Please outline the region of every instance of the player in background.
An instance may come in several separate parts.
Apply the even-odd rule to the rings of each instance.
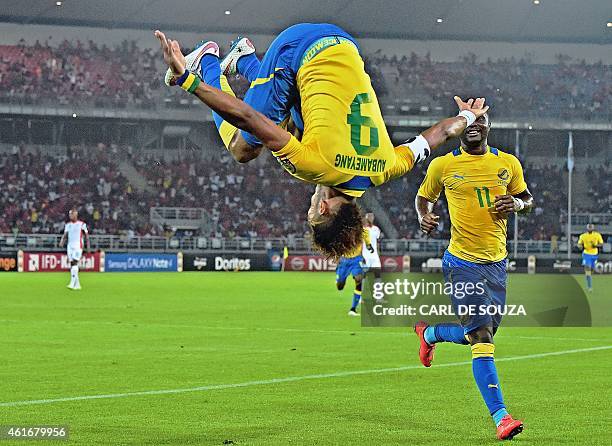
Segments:
[[[594,224],[587,224],[587,232],[580,234],[577,246],[583,250],[582,257],[582,265],[584,266],[584,270],[587,288],[589,292],[592,292],[592,274],[598,258],[598,251],[603,245],[603,239],[601,234],[595,230]]]
[[[443,258],[444,279],[458,292],[450,295],[454,310],[458,313],[458,305],[465,305],[477,310],[483,305],[505,306],[506,296],[507,268],[507,220],[509,213],[526,213],[533,207],[533,198],[524,179],[522,166],[516,157],[489,146],[487,140],[491,124],[488,115],[484,114],[465,130],[461,137],[461,146],[449,153],[432,160],[415,200],[421,230],[428,234],[437,227],[440,218],[432,210],[443,189],[447,200],[451,223],[451,239]],[[430,326],[421,320],[414,328],[420,343],[419,356],[423,365],[430,368],[436,343],[449,342],[471,346],[473,376],[496,426],[498,440],[511,439],[523,430],[523,421],[513,419],[506,409],[494,360],[495,347],[493,338],[501,321],[501,314],[478,315],[460,317],[460,323],[446,323]],[[460,293],[459,288],[466,290],[466,284],[472,287],[472,292]]]
[[[298,179],[317,185],[307,216],[314,245],[328,257],[336,259],[361,246],[363,230],[362,213],[356,201],[367,189],[404,175],[418,162],[426,158],[432,149],[460,133],[487,109],[482,98],[467,103],[455,96],[460,112],[458,116],[443,120],[396,148],[388,134],[377,99],[354,38],[339,27],[329,24],[301,23],[284,30],[269,47],[261,62],[255,54],[255,49],[248,39],[240,38],[222,63],[219,59],[219,45],[214,42],[203,43],[185,57],[177,41],[168,39],[161,31],[154,31],[163,51],[164,60],[169,68],[165,79],[166,85],[176,85],[193,94],[212,109],[214,121],[225,146],[238,162],[247,162],[257,157],[266,146],[286,171]],[[223,73],[239,72],[252,83],[243,102],[235,97]]]
[[[371,251],[366,244],[365,239],[364,241],[362,249],[365,265],[368,271],[373,271],[375,278],[380,280],[381,274],[381,262],[379,254],[379,241],[381,237],[381,232],[379,227],[374,224],[374,214],[370,212],[365,215],[365,228],[368,232],[371,247],[374,251]]]
[[[340,258],[336,268],[336,286],[339,291],[344,289],[348,276],[352,275],[355,282],[355,286],[351,308],[348,313],[349,316],[358,316],[357,309],[361,299],[365,262],[362,253],[362,246],[360,245],[349,254]],[[374,249],[370,241],[368,232],[364,228],[363,241],[366,249],[369,253],[373,253]]]
[[[63,247],[67,239],[67,254],[71,267],[71,280],[67,288],[74,290],[80,290],[81,288],[78,272],[79,272],[78,264],[82,256],[84,243],[82,238],[85,238],[87,252],[90,248],[90,244],[88,230],[86,224],[78,219],[78,211],[73,207],[69,212],[69,221],[65,225],[64,232],[61,238],[59,247]]]

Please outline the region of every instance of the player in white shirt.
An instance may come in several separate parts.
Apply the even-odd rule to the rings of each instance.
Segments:
[[[366,268],[374,272],[375,278],[380,278],[381,272],[381,262],[378,251],[379,240],[381,237],[381,231],[374,223],[374,213],[367,213],[365,217],[365,228],[369,233],[371,245],[373,252],[367,249],[363,245],[362,253],[365,263]]]
[[[70,283],[67,287],[73,290],[80,290],[81,288],[78,273],[79,269],[78,264],[82,256],[84,243],[83,240],[85,237],[87,250],[89,251],[90,246],[87,225],[78,219],[78,211],[73,207],[69,212],[69,221],[65,225],[64,232],[60,241],[60,247],[63,247],[67,238],[67,254],[71,267],[71,279]]]

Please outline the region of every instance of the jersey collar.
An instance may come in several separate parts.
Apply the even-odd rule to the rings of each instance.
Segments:
[[[465,151],[462,146],[459,146],[454,152],[458,151],[460,153],[458,154],[463,154],[474,157],[480,157],[485,156],[490,153],[497,155],[498,154],[498,150],[487,145],[485,153],[484,153],[480,155],[475,154],[471,154]]]

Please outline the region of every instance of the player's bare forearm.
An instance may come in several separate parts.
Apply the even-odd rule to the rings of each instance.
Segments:
[[[433,213],[434,204],[436,203],[430,201],[426,198],[422,196],[417,195],[415,199],[415,208],[417,212],[420,228],[424,233],[429,234],[438,226],[439,222],[439,217]]]
[[[59,247],[62,248],[64,246],[65,240],[65,233],[64,233],[61,238],[59,243]]]
[[[435,124],[431,127],[422,132],[422,136],[426,139],[431,149],[434,149],[441,145],[449,139],[454,137],[458,137],[464,131],[467,126],[467,122],[465,118],[458,116],[445,119]]]
[[[434,204],[435,204],[424,197],[419,195],[415,196],[415,208],[418,214],[419,220],[425,215],[429,213],[433,212]]]

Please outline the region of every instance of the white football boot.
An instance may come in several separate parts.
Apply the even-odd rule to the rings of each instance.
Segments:
[[[232,42],[229,52],[221,62],[220,64],[222,73],[227,76],[237,74],[237,61],[243,56],[255,53],[256,49],[252,43],[248,38],[239,36],[236,40]]]
[[[202,41],[194,47],[193,51],[185,56],[186,64],[186,69],[192,72],[194,72],[201,76],[200,69],[200,62],[203,56],[207,54],[211,54],[219,58],[219,47],[217,43],[213,41],[206,42]],[[174,85],[175,77],[171,69],[168,69],[165,76],[164,83],[168,86]]]

